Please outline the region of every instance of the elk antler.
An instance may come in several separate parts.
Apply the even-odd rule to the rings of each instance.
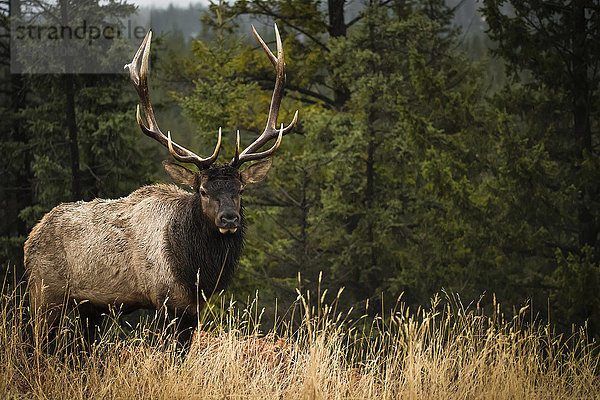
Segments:
[[[275,23],[275,31],[277,46],[277,57],[273,54],[252,25],[252,29],[254,34],[276,70],[276,80],[274,88],[266,126],[262,134],[250,145],[240,153],[239,142],[239,131],[237,132],[235,156],[229,164],[237,168],[243,163],[248,161],[261,159],[271,154],[279,147],[283,135],[287,134],[297,122],[298,112],[297,110],[292,121],[288,126],[284,128],[283,123],[278,130],[276,124],[283,95],[283,90],[285,82],[285,68],[283,47],[277,26]],[[270,140],[276,138],[277,139],[273,146],[268,150],[260,152],[256,152]]]
[[[147,75],[148,75],[149,66],[148,57],[149,57],[152,32],[148,31],[142,43],[136,53],[131,63],[125,65],[124,69],[128,70],[132,81],[140,99],[144,116],[148,127],[145,126],[140,111],[139,104],[137,108],[136,118],[139,125],[144,134],[156,140],[164,146],[168,148],[173,157],[179,161],[185,163],[193,163],[200,169],[206,169],[216,160],[219,152],[222,138],[220,129],[217,143],[213,154],[207,158],[202,158],[181,146],[171,141],[170,131],[167,138],[161,131],[156,121],[150,100]],[[142,55],[141,63],[138,75],[138,64],[140,55]]]

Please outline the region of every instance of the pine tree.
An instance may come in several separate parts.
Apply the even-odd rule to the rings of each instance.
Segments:
[[[22,264],[22,243],[33,225],[48,211],[59,203],[77,198],[88,200],[98,196],[113,197],[126,195],[142,183],[150,182],[159,164],[151,161],[152,149],[142,137],[135,121],[135,93],[126,75],[94,74],[50,74],[28,73],[26,50],[36,50],[19,47],[20,54],[12,54],[13,62],[21,63],[23,73],[10,76],[10,81],[6,119],[1,120],[10,138],[0,144],[2,151],[12,155],[3,161],[6,183],[1,194],[1,204],[9,204],[6,222],[0,233],[5,249],[1,255],[3,264]],[[81,1],[36,3],[36,7],[25,7],[25,2],[11,1],[11,18],[17,18],[19,23],[34,23],[60,17],[62,11],[67,11],[67,16],[74,25],[78,18],[88,18],[88,23],[98,23],[106,18],[129,15],[135,8],[124,2],[97,2]],[[132,51],[116,40],[111,48],[105,49],[101,62],[116,63],[119,67],[130,59]],[[48,63],[61,64],[61,53],[49,52],[45,53]],[[11,20],[7,19],[7,24],[9,30]],[[18,10],[28,10],[19,14]]]
[[[527,242],[533,249],[523,263],[536,271],[525,285],[542,286],[551,293],[554,304],[560,311],[559,319],[581,323],[588,318],[597,318],[596,312],[579,305],[598,303],[597,295],[587,290],[587,283],[597,281],[600,276],[599,259],[599,193],[597,141],[598,102],[600,50],[599,11],[597,1],[560,1],[556,2],[530,1],[510,2],[489,0],[484,2],[483,12],[489,25],[488,35],[497,43],[496,54],[504,59],[515,83],[498,96],[496,102],[504,104],[514,124],[509,134],[516,136],[521,148],[514,148],[516,138],[502,137],[503,142],[513,142],[512,148],[506,148],[506,155],[511,157],[511,163],[507,164],[504,176],[511,179],[507,183],[521,207],[530,211],[524,220],[530,233]]]

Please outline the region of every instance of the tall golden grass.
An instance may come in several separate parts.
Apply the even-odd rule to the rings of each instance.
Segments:
[[[268,332],[261,332],[261,312],[256,300],[244,307],[222,297],[210,303],[199,321],[200,328],[190,348],[183,353],[174,338],[169,323],[162,327],[160,318],[150,318],[125,331],[113,312],[96,343],[86,347],[76,316],[64,316],[58,334],[47,344],[37,322],[31,320],[20,287],[9,291],[5,285],[0,303],[0,398],[17,399],[217,399],[589,399],[600,398],[600,385],[597,347],[587,339],[585,329],[576,329],[567,337],[554,333],[551,326],[533,321],[525,307],[506,320],[497,309],[487,317],[477,305],[466,307],[453,296],[434,297],[430,309],[412,311],[400,301],[394,309],[373,317],[366,315],[353,321],[336,310],[337,297],[328,303],[325,292],[312,300],[309,293],[299,294],[296,305],[276,321],[275,327]]]

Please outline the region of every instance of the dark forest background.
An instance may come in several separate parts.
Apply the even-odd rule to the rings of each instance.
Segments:
[[[249,227],[245,252],[230,293],[243,302],[258,290],[265,306],[277,299],[282,310],[296,299],[298,287],[316,292],[319,285],[333,298],[342,286],[341,307],[363,310],[367,303],[392,305],[399,296],[412,307],[427,306],[432,296],[442,290],[460,295],[463,302],[490,306],[496,297],[508,310],[529,305],[534,316],[566,330],[573,324],[587,324],[592,335],[600,334],[600,208],[600,185],[598,77],[600,62],[600,0],[543,1],[345,0],[235,1],[152,10],[150,23],[158,35],[153,42],[150,83],[157,117],[163,130],[171,130],[177,142],[204,156],[212,150],[219,125],[227,134],[221,162],[232,155],[236,128],[247,145],[264,127],[274,79],[272,68],[250,33],[251,22],[274,50],[273,21],[278,24],[285,45],[288,81],[279,121],[288,123],[297,108],[301,112],[296,130],[284,138],[266,182],[253,188],[245,198]],[[168,180],[160,163],[168,152],[141,133],[135,120],[136,94],[126,74],[10,74],[10,18],[26,18],[27,4],[43,4],[46,13],[65,11],[74,20],[83,3],[88,15],[125,17],[136,10],[124,1],[1,1],[0,130],[0,270],[22,272],[22,245],[28,233],[43,214],[61,202],[125,196],[141,185]],[[104,61],[125,65],[133,54],[121,59],[108,50]]]

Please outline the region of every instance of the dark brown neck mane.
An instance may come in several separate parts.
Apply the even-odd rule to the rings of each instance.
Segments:
[[[190,292],[194,294],[197,279],[199,294],[202,290],[207,298],[226,288],[231,281],[242,251],[246,225],[242,207],[240,211],[241,221],[241,227],[235,234],[222,234],[202,215],[200,196],[196,195],[181,201],[168,226],[165,234],[168,245],[168,252],[174,274]]]

